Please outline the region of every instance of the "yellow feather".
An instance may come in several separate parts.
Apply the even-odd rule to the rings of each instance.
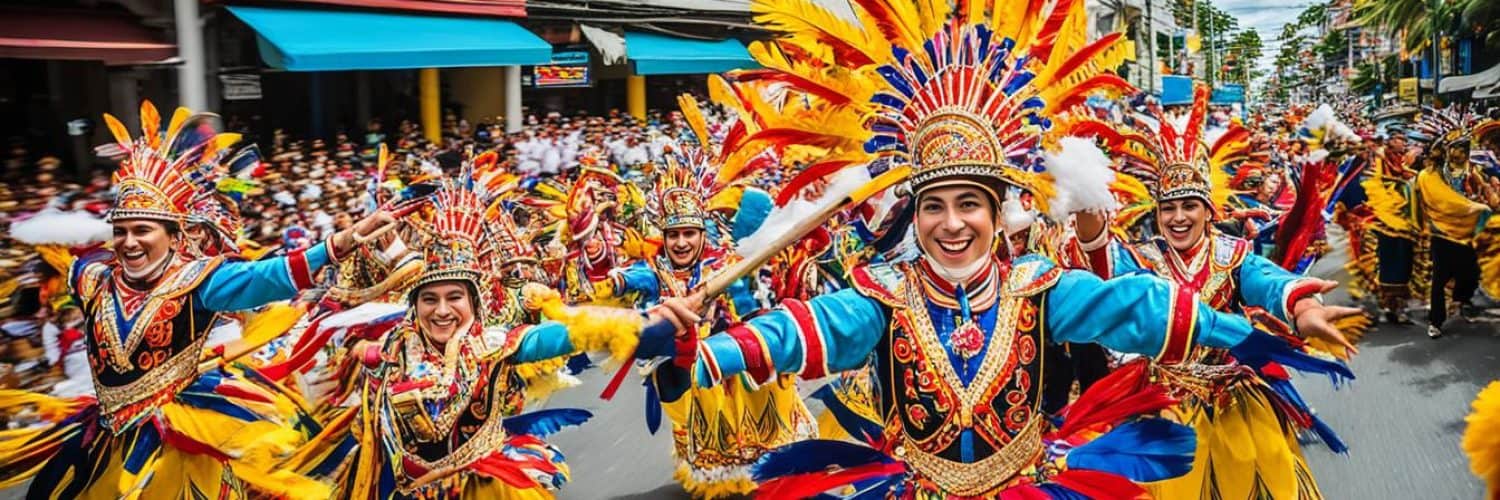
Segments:
[[[1234,191],[1229,187],[1231,180],[1227,170],[1220,168],[1210,168],[1210,188],[1211,202],[1213,206],[1220,210],[1224,210],[1228,206],[1229,200]]]
[[[567,325],[568,335],[574,349],[583,352],[608,351],[613,362],[622,363],[630,360],[639,341],[638,337],[645,322],[638,312],[633,309],[598,306],[565,306],[557,290],[535,283],[525,285],[522,291],[527,309],[539,311],[547,318]]]
[[[833,13],[817,3],[804,0],[756,0],[750,5],[756,24],[781,35],[778,43],[789,44],[799,47],[818,60],[830,64],[839,64],[832,46],[827,39],[832,38],[863,53],[869,58],[877,61],[889,54],[889,43],[884,39],[871,33]]]
[[[1400,232],[1406,232],[1414,229],[1406,217],[1402,215],[1403,208],[1408,202],[1400,193],[1388,188],[1380,175],[1371,175],[1360,182],[1368,198],[1367,202],[1377,219],[1392,230]]]
[[[920,23],[920,16],[914,2],[903,1],[884,2],[897,18],[893,20],[896,39],[888,41],[892,44],[916,50],[927,40],[922,33]],[[850,4],[862,26],[874,26],[878,24],[876,18],[857,3]]]
[[[202,157],[207,161],[215,161],[217,155],[229,147],[241,141],[242,137],[239,133],[220,133],[213,136],[204,146]]]
[[[177,107],[174,111],[169,123],[165,136],[168,140],[174,140],[187,120],[192,115],[191,111],[184,107]]]
[[[1209,448],[1211,469],[1221,498],[1255,498],[1254,493],[1256,485],[1255,471],[1256,447],[1247,421],[1246,408],[1232,397],[1227,403],[1214,406],[1215,414],[1212,420],[1212,443]]]
[[[153,148],[160,148],[162,139],[159,134],[161,123],[161,119],[156,107],[148,100],[142,101],[140,109],[140,115],[142,135],[147,141],[148,145]]]
[[[127,148],[131,147],[132,141],[128,131],[124,124],[118,119],[111,114],[105,113],[103,116],[107,126],[115,140],[121,146]]]
[[[302,317],[306,311],[305,306],[301,306],[284,303],[280,303],[269,306],[261,312],[257,313],[246,321],[242,329],[242,337],[225,346],[225,352],[243,353],[248,354],[274,339],[287,333]],[[222,362],[234,361],[232,358]]]
[[[1471,471],[1487,483],[1488,489],[1487,498],[1500,498],[1500,380],[1491,383],[1479,393],[1472,405],[1473,410],[1465,419],[1467,426],[1462,439],[1462,449],[1469,459]]]
[[[1298,500],[1298,480],[1293,453],[1289,443],[1295,438],[1284,427],[1263,392],[1247,388],[1230,389],[1238,395],[1237,400],[1244,410],[1243,414],[1255,447],[1255,468],[1264,493],[1277,500]]]
[[[704,117],[697,101],[691,94],[684,93],[678,96],[678,101],[681,112],[695,135],[699,145],[706,151],[710,150],[711,138],[708,132],[706,121]]]
[[[1192,403],[1185,403],[1170,410],[1169,414],[1173,420],[1193,428],[1197,436],[1192,468],[1188,473],[1172,479],[1144,484],[1150,493],[1150,498],[1165,499],[1196,499],[1213,498],[1207,481],[1208,473],[1212,468],[1209,461],[1211,444],[1214,440],[1213,427],[1205,408]]]

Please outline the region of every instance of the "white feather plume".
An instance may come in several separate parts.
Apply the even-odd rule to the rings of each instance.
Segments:
[[[1303,127],[1310,131],[1325,130],[1326,134],[1324,140],[1326,141],[1330,138],[1346,142],[1360,142],[1361,138],[1353,132],[1349,126],[1338,119],[1330,105],[1322,104],[1303,121]]]
[[[1055,152],[1044,152],[1045,167],[1054,179],[1056,194],[1048,203],[1049,209],[1048,216],[1057,221],[1065,221],[1070,213],[1088,210],[1113,210],[1119,206],[1109,187],[1115,178],[1115,173],[1110,167],[1110,160],[1091,140],[1077,137],[1065,137],[1059,140],[1059,150]]]
[[[1022,203],[1017,198],[1008,198],[1002,204],[1003,231],[1008,235],[1017,233],[1030,227],[1035,221],[1035,217],[1023,207]]]
[[[793,228],[806,217],[819,213],[832,204],[842,203],[845,198],[870,181],[871,177],[865,168],[846,168],[836,174],[818,199],[810,201],[797,197],[785,205],[774,208],[766,218],[766,222],[752,234],[740,240],[737,245],[737,253],[745,256],[757,254],[768,246],[778,237]]]
[[[23,221],[14,223],[11,227],[10,236],[20,242],[35,245],[51,244],[71,246],[86,245],[110,240],[112,233],[112,225],[85,211],[64,211],[53,209],[47,209]]]

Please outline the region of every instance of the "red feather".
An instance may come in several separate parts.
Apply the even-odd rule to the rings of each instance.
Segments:
[[[785,148],[791,145],[805,145],[819,147],[829,147],[834,146],[841,142],[842,138],[818,132],[804,130],[793,128],[770,128],[759,131],[750,136],[742,147],[761,141],[770,142],[777,154],[781,154]]]
[[[1075,491],[1090,499],[1099,500],[1126,500],[1149,499],[1150,497],[1146,490],[1125,478],[1114,474],[1089,470],[1071,469],[1052,477],[1052,482]]]
[[[1323,231],[1324,223],[1321,210],[1324,204],[1324,195],[1321,187],[1326,180],[1332,180],[1337,174],[1336,167],[1326,160],[1304,166],[1295,204],[1282,219],[1275,238],[1277,255],[1275,261],[1285,269],[1294,269],[1315,237]]]
[[[1090,78],[1057,98],[1057,104],[1053,109],[1060,110],[1066,110],[1086,102],[1087,98],[1094,93],[1102,91],[1122,94],[1132,94],[1138,90],[1127,81],[1112,73],[1104,73]]]
[[[264,394],[251,391],[237,385],[232,382],[222,383],[214,387],[214,393],[231,398],[235,398],[264,403],[272,402],[270,398]]]
[[[1049,59],[1055,44],[1058,32],[1068,16],[1071,5],[1074,0],[1059,0],[1052,10],[1045,23],[1032,37],[1039,42],[1029,52],[1039,60],[1045,61]],[[1038,2],[1033,1],[1033,6]]]
[[[499,453],[493,453],[469,466],[470,469],[479,474],[500,480],[513,487],[524,489],[536,488],[538,484],[512,460]]]
[[[1128,417],[1156,412],[1174,405],[1178,402],[1166,394],[1160,385],[1150,383],[1145,361],[1141,360],[1124,365],[1094,384],[1073,403],[1063,410],[1064,424],[1059,430],[1049,435],[1049,439],[1066,438],[1084,430],[1105,426],[1110,426]]]
[[[807,186],[832,174],[854,162],[846,160],[837,160],[817,163],[808,167],[784,185],[776,196],[775,202],[776,206],[784,206]]]
[[[850,102],[849,97],[816,82],[791,73],[774,70],[760,69],[762,70],[747,70],[730,73],[731,80],[743,82],[760,81],[780,82],[789,84],[798,89],[823,99],[835,105],[842,105]]]
[[[909,38],[904,24],[899,15],[890,8],[888,0],[854,0],[864,11],[874,19],[876,28],[886,39],[896,43]],[[912,34],[916,37],[921,34]]]
[[[762,483],[757,489],[756,498],[767,499],[811,498],[829,490],[872,478],[905,473],[905,464],[898,462],[892,463],[877,463],[858,466],[834,472],[816,472],[786,476]]]
[[[747,137],[748,130],[742,120],[735,120],[733,124],[723,140],[717,163],[722,165],[729,155],[736,151],[738,151],[742,141]]]
[[[1070,56],[1058,68],[1052,77],[1056,81],[1065,80],[1069,75],[1091,61],[1095,57],[1110,48],[1124,34],[1117,32],[1103,37],[1085,46]]]

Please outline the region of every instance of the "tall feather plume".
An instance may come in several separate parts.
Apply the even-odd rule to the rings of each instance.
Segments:
[[[874,36],[851,24],[818,4],[804,0],[754,0],[751,5],[751,11],[757,24],[786,37],[783,42],[793,43],[808,49],[820,45],[827,48],[826,54],[813,52],[824,63],[843,65],[847,67],[859,67],[873,63],[889,52],[889,44],[883,38]]]
[[[142,132],[142,136],[150,147],[154,149],[160,149],[162,138],[160,134],[161,120],[158,110],[150,101],[142,101],[140,109],[140,113]]]
[[[914,3],[905,1],[873,0],[853,0],[853,8],[864,26],[874,26],[885,39],[892,41],[893,45],[910,48],[921,47],[926,38],[921,30],[919,15]]]
[[[133,141],[130,136],[128,130],[122,122],[111,114],[105,113],[103,116],[107,127],[115,141],[124,151],[128,152],[133,149]]]
[[[700,107],[696,99],[692,95],[684,93],[678,96],[678,101],[681,113],[693,132],[699,145],[706,150],[709,148],[711,138],[708,133],[707,124]]]
[[[187,123],[189,118],[192,114],[187,108],[179,107],[174,112],[170,120],[166,132],[166,136],[170,141],[167,149],[170,150],[177,144],[175,144],[184,124]]]

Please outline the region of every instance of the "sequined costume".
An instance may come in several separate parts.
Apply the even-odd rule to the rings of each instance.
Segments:
[[[1098,342],[1115,349],[1177,360],[1196,344],[1260,351],[1281,341],[1252,330],[1245,318],[1213,312],[1190,291],[1144,274],[1105,281],[1085,271],[1066,271],[1038,254],[1013,258],[1002,244],[996,255],[983,257],[961,283],[940,276],[928,255],[898,263],[861,265],[852,272],[853,288],[793,301],[703,339],[685,339],[672,346],[650,332],[642,338],[642,351],[693,353],[693,381],[700,385],[769,383],[790,373],[809,380],[870,365],[879,381],[876,397],[880,420],[859,427],[865,446],[839,441],[805,441],[773,451],[755,467],[761,495],[776,498],[865,495],[898,498],[1026,498],[1139,497],[1145,492],[1131,482],[1159,480],[1186,472],[1192,441],[1190,429],[1159,419],[1134,419],[1172,402],[1143,381],[1136,367],[1089,389],[1057,427],[1041,411],[1043,342]],[[1043,151],[1093,146],[1088,142],[1043,139],[1053,111],[1069,108],[1091,91],[1121,90],[1127,85],[1104,70],[1119,63],[1118,34],[1086,43],[1082,2],[1038,3],[972,2],[952,12],[948,4],[871,1],[854,6],[864,30],[812,3],[762,1],[751,6],[778,37],[774,45],[751,51],[769,69],[755,78],[787,83],[795,101],[828,102],[816,126],[776,131],[796,144],[817,144],[838,159],[807,169],[815,180],[867,167],[875,157],[891,161],[877,181],[905,180],[911,197],[948,186],[972,187],[988,195],[997,214],[1001,201],[1029,192],[1041,212],[1067,214],[1114,202],[1096,169],[1107,171],[1107,160],[1083,165],[1044,160]],[[1132,453],[1145,450],[1159,458],[1136,461]],[[909,212],[897,229],[911,229]]]
[[[556,292],[541,284],[531,284],[528,310],[542,310],[550,320],[536,323],[500,323],[493,303],[510,299],[496,296],[502,269],[516,254],[494,234],[494,218],[510,216],[494,206],[497,154],[490,152],[468,158],[459,177],[444,180],[432,200],[430,219],[417,222],[424,268],[405,295],[411,304],[405,319],[379,344],[367,344],[351,353],[365,365],[358,407],[344,414],[282,466],[333,482],[338,498],[548,498],[571,477],[560,451],[540,439],[565,427],[584,423],[591,414],[577,409],[555,409],[518,414],[516,364],[558,358],[583,350],[614,350],[628,352],[641,319],[634,312],[578,311],[563,307]],[[466,285],[473,304],[474,319],[441,345],[430,340],[416,317],[416,296],[425,285],[449,282]]]
[[[248,368],[203,362],[208,331],[222,312],[246,310],[289,298],[312,284],[312,273],[333,260],[327,243],[282,257],[249,262],[223,256],[194,258],[183,245],[169,251],[159,278],[148,289],[133,285],[116,259],[76,262],[69,277],[70,290],[85,312],[84,334],[98,396],[59,401],[10,391],[0,395],[0,408],[22,403],[45,408],[52,426],[13,431],[0,437],[0,484],[7,486],[31,480],[31,498],[75,498],[242,498],[268,495],[319,498],[328,492],[319,484],[273,466],[318,429],[305,415],[294,397]],[[129,155],[114,176],[118,199],[108,217],[113,221],[150,220],[182,228],[193,202],[212,190],[202,184],[221,156],[222,148],[239,140],[231,133],[193,139],[180,132],[190,113],[179,107],[163,132],[156,109],[148,101],[141,108],[142,137],[132,140],[118,119],[104,115],[112,134]]]
[[[755,491],[749,468],[770,449],[816,436],[816,423],[798,394],[795,376],[784,376],[758,384],[731,383],[713,387],[694,387],[687,378],[689,374],[670,364],[661,364],[652,372],[647,398],[648,412],[663,412],[671,422],[676,463],[675,478],[692,496],[712,499]],[[738,256],[725,247],[762,226],[772,202],[769,195],[730,176],[728,183],[718,180],[720,152],[737,151],[737,144],[720,144],[708,135],[695,98],[682,96],[682,111],[698,132],[695,143],[679,143],[659,167],[659,181],[651,196],[657,227],[664,232],[680,229],[701,231],[703,242],[694,261],[685,267],[672,263],[666,244],[654,256],[610,273],[612,295],[638,296],[643,306],[668,297],[685,297]],[[738,280],[707,312],[708,321],[696,334],[707,337],[714,325],[725,326],[761,309],[753,293],[751,276]]]
[[[1228,350],[1218,346],[1199,346],[1186,350],[1173,362],[1152,364],[1153,377],[1183,402],[1168,413],[1176,420],[1197,429],[1197,451],[1192,473],[1147,486],[1156,498],[1295,499],[1322,498],[1297,442],[1297,433],[1304,428],[1325,429],[1298,398],[1283,369],[1241,362]],[[1210,220],[1201,239],[1189,250],[1177,250],[1163,235],[1128,245],[1106,231],[1096,240],[1080,244],[1091,268],[1102,277],[1117,279],[1146,272],[1168,280],[1214,310],[1246,317],[1279,332],[1289,332],[1294,303],[1318,294],[1321,282],[1289,272],[1254,252],[1250,241],[1217,233]],[[1213,159],[1246,132],[1232,130],[1211,147],[1201,137],[1202,118],[1207,113],[1208,91],[1201,83],[1185,116],[1179,120],[1157,116],[1158,127],[1132,133],[1135,142],[1151,155],[1154,171],[1149,184],[1155,203],[1189,199],[1201,200],[1209,214],[1225,211],[1212,181]],[[1319,433],[1336,452],[1345,449],[1330,431]],[[1348,372],[1342,366],[1329,366],[1341,374]]]

